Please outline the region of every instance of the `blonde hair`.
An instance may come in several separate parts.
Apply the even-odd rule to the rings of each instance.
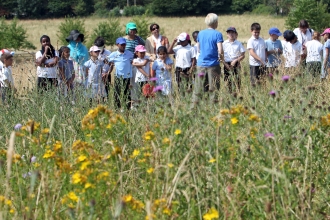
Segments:
[[[217,15],[213,13],[210,13],[206,16],[205,21],[206,25],[208,25],[210,27],[214,27],[218,22],[218,17]]]
[[[316,31],[314,31],[312,37],[313,40],[319,40],[320,38],[320,33]]]

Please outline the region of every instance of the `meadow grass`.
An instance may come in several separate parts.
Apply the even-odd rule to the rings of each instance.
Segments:
[[[101,107],[94,103],[91,107],[83,95],[83,91],[76,90],[77,99],[75,106],[64,100],[58,101],[56,90],[38,94],[35,88],[35,69],[32,58],[14,66],[16,85],[21,88],[21,95],[10,104],[0,106],[0,183],[0,219],[206,219],[325,219],[329,217],[329,185],[330,175],[329,146],[330,106],[328,81],[321,81],[300,70],[288,71],[282,67],[271,76],[267,76],[264,83],[251,87],[246,57],[240,74],[242,81],[241,90],[230,94],[221,77],[220,102],[209,104],[208,94],[204,94],[197,108],[191,109],[191,93],[177,90],[175,86],[171,100],[158,94],[154,99],[144,100],[135,111],[114,111],[113,96]],[[290,75],[289,81],[282,81],[282,75]],[[18,123],[24,125],[19,129],[13,130]]]

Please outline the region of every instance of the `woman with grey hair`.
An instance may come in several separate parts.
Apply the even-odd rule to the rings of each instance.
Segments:
[[[193,108],[197,104],[200,98],[202,92],[210,92],[210,101],[217,102],[218,100],[218,91],[220,87],[220,75],[221,71],[220,66],[220,62],[223,58],[224,53],[222,48],[223,38],[222,34],[215,29],[218,27],[218,17],[215,13],[210,13],[205,17],[205,22],[208,28],[199,32],[197,39],[197,50],[200,54],[197,63],[197,72],[196,74],[192,100],[193,104]]]

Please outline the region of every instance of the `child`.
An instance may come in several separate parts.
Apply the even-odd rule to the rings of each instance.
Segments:
[[[238,89],[240,89],[240,80],[239,73],[240,63],[245,57],[245,50],[243,46],[240,42],[236,40],[237,36],[237,32],[235,27],[230,27],[226,30],[228,39],[223,43],[224,55],[224,76],[225,74],[224,81],[228,83],[227,84],[230,92],[232,92],[232,78],[234,78],[237,85]]]
[[[100,51],[98,47],[96,46],[92,46],[89,51],[90,53],[90,58],[84,65],[86,69],[86,73],[87,85],[86,87],[87,91],[87,95],[90,99],[90,103],[96,97],[98,104],[101,98],[103,102],[106,95],[104,82],[102,80],[102,69],[104,65],[103,61],[98,59]]]
[[[1,55],[5,53],[10,53],[13,57],[15,53],[12,51],[7,50],[9,49],[3,49],[1,50],[0,51],[0,58],[1,56]],[[0,71],[1,71],[3,67],[3,64],[0,59]],[[10,66],[9,68],[11,68]]]
[[[171,71],[173,63],[173,62],[168,56],[167,50],[165,46],[161,46],[157,49],[157,53],[158,57],[154,62],[152,68],[152,76],[156,76],[157,80],[156,79],[156,84],[160,90],[161,90],[163,95],[169,95],[171,92]]]
[[[286,59],[285,66],[287,68],[298,67],[300,63],[301,57],[302,53],[303,55],[303,51],[302,44],[297,40],[297,36],[290,30],[286,30],[284,36],[286,42],[283,46],[283,54]]]
[[[13,59],[13,55],[8,52],[6,52],[2,54],[0,59],[3,65],[1,70],[0,71],[0,90],[3,104],[6,101],[10,100],[11,98],[12,93],[15,92],[14,81],[12,75],[11,67],[12,65]]]
[[[280,40],[278,40],[278,37],[282,35],[278,28],[274,27],[273,27],[269,29],[269,33],[270,37],[269,39],[265,41],[266,45],[267,55],[268,62],[267,63],[267,72],[271,72],[275,70],[280,64],[281,63],[280,56],[282,53],[283,49],[282,44]]]
[[[94,44],[94,45],[98,47],[100,51],[98,59],[102,61],[105,61],[107,57],[111,54],[111,51],[105,49],[105,39],[99,36],[95,39]],[[105,85],[106,96],[108,97],[109,93],[110,86],[111,82],[111,77],[109,74],[110,67],[109,64],[105,63],[102,69],[103,81]]]
[[[75,74],[74,70],[73,61],[69,60],[70,54],[70,49],[66,46],[62,46],[59,51],[59,55],[60,59],[58,63],[59,73],[58,81],[59,87],[59,93],[67,97],[68,93],[69,90],[72,95],[73,95],[73,82],[75,78]]]
[[[36,58],[37,72],[38,78],[37,85],[39,90],[47,90],[52,87],[56,86],[57,80],[57,75],[56,68],[58,60],[58,53],[55,49],[51,44],[49,36],[45,35],[44,35],[40,37],[40,42],[42,46],[41,50],[36,53]]]
[[[324,32],[320,35],[322,35],[324,39],[323,54],[322,72],[322,74],[321,79],[325,79],[327,76],[330,70],[330,55],[329,57],[330,49],[330,28],[328,28],[324,30]]]
[[[311,73],[314,77],[318,76],[321,74],[322,58],[322,54],[323,46],[320,42],[320,33],[316,31],[314,31],[312,35],[312,40],[305,43],[307,55],[306,60],[307,73]]]
[[[124,101],[128,110],[131,106],[131,98],[129,89],[130,83],[130,79],[132,76],[132,63],[134,55],[133,53],[125,49],[126,47],[126,42],[125,38],[119,37],[121,38],[117,38],[116,43],[118,50],[114,52],[113,52],[108,56],[108,60],[111,64],[109,73],[111,73],[114,64],[116,68],[115,77],[115,89],[114,93],[115,103],[117,108],[120,109],[122,105],[120,98],[124,95]],[[123,90],[123,95],[122,93]]]
[[[169,54],[171,54],[175,53],[176,63],[176,67],[175,71],[176,77],[176,81],[178,85],[179,90],[180,89],[180,85],[182,78],[180,77],[184,77],[187,81],[187,88],[188,90],[190,86],[188,84],[191,73],[196,64],[195,51],[193,47],[189,44],[190,40],[190,36],[186,33],[182,33],[176,38],[175,38],[169,49]],[[174,45],[177,41],[179,45],[178,44],[175,48]]]
[[[195,43],[197,43],[197,39],[199,31],[194,31],[192,34],[193,39]],[[196,44],[194,45],[196,62],[197,63],[198,58],[199,54],[197,50],[197,45]]]
[[[266,56],[266,47],[265,42],[260,36],[259,38],[261,27],[259,23],[254,23],[251,25],[251,29],[252,37],[248,40],[247,44],[247,48],[249,51],[250,76],[252,78],[250,78],[252,85],[255,85],[256,81],[256,80],[260,80],[264,75],[265,74]]]
[[[149,62],[150,58],[149,56],[145,56],[146,50],[144,46],[143,45],[139,45],[135,47],[135,53],[137,57],[133,61],[133,66],[135,66],[137,70],[136,73],[135,79],[135,83],[139,85],[139,92],[135,92],[138,94],[140,93],[141,95],[142,88],[148,81],[148,80],[150,77],[150,73],[151,73],[150,69],[150,64]]]

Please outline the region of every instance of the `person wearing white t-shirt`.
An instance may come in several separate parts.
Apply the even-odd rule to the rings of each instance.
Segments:
[[[40,39],[40,42],[42,46],[41,50],[36,53],[36,59],[37,71],[38,79],[37,83],[38,89],[45,90],[54,86],[56,86],[57,82],[57,72],[56,70],[59,54],[51,44],[50,39],[47,35],[43,35]]]
[[[252,84],[256,84],[256,81],[261,79],[265,74],[266,56],[266,47],[265,42],[263,38],[259,37],[260,33],[261,27],[259,23],[254,23],[251,25],[251,29],[252,37],[248,40],[247,44],[247,48],[249,52],[250,75],[250,79]]]
[[[323,46],[320,42],[321,35],[319,34],[321,33],[314,31],[316,32],[313,32],[312,40],[307,42],[305,45],[306,45],[306,50],[307,54],[306,61],[307,73],[309,73],[313,75],[315,77],[320,76],[321,72],[322,60]]]
[[[12,64],[13,60],[13,55],[7,52],[6,52],[2,54],[1,55],[0,59],[3,65],[0,71],[0,91],[3,103],[11,98],[12,93],[15,92],[14,82],[11,69]]]
[[[286,30],[283,35],[287,43],[283,44],[283,54],[286,60],[285,65],[286,68],[298,67],[301,61],[301,56],[303,53],[303,49],[302,44],[297,40],[297,36],[290,30]]]
[[[144,55],[146,54],[146,50],[145,46],[141,45],[139,45],[135,47],[135,53],[137,57],[137,58],[134,59],[132,65],[136,67],[137,71],[136,72],[135,79],[133,79],[138,86],[139,84],[138,89],[140,91],[136,91],[136,94],[138,94],[138,96],[141,96],[143,86],[146,84],[151,76],[150,73],[151,73],[150,58],[151,57]]]
[[[224,81],[226,82],[230,92],[232,92],[232,79],[234,79],[234,82],[238,89],[239,91],[240,87],[240,83],[241,85],[239,74],[240,67],[240,63],[245,57],[245,49],[242,44],[242,43],[236,40],[238,35],[235,27],[230,27],[226,30],[228,39],[223,42],[224,58]]]
[[[187,89],[190,89],[189,81],[190,81],[192,71],[195,66],[196,62],[196,59],[195,50],[190,44],[190,37],[188,33],[183,32],[176,38],[174,40],[170,47],[169,52],[169,54],[175,54],[176,62],[176,67],[175,71],[176,77],[176,81],[179,89],[181,84],[182,78],[185,78],[187,82]],[[174,44],[177,43],[180,44],[174,47]]]
[[[196,64],[199,56],[199,52],[197,50],[197,39],[199,31],[194,31],[192,34],[193,39],[196,44],[194,46],[196,62]]]

